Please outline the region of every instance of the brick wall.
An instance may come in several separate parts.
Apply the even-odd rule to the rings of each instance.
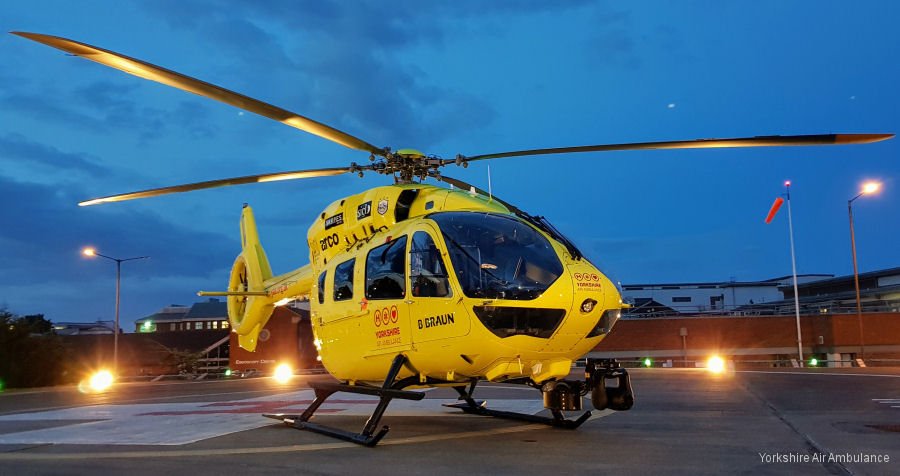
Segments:
[[[686,343],[689,355],[722,350],[739,350],[744,358],[765,356],[796,351],[796,321],[794,316],[759,316],[755,317],[704,317],[620,320],[609,335],[594,350],[599,353],[610,352],[652,352],[675,351],[674,357],[682,355],[683,344],[680,329],[687,329]],[[856,352],[859,347],[859,322],[855,314],[847,315],[821,315],[801,316],[801,329],[803,345],[807,352]],[[870,313],[863,315],[864,341],[867,357],[895,358],[900,356],[900,313]]]

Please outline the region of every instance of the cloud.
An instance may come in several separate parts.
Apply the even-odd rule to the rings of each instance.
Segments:
[[[68,92],[36,93],[27,91],[27,86],[0,96],[0,105],[24,117],[30,117],[47,124],[56,124],[96,134],[105,134],[121,131],[135,134],[142,143],[153,141],[170,133],[185,133],[191,138],[214,138],[219,131],[208,123],[209,109],[201,100],[184,100],[179,102],[173,110],[138,104],[134,97],[138,96],[140,81],[136,80],[132,84],[127,81],[110,81],[104,80],[91,83]],[[110,75],[116,75],[116,71],[110,71]]]
[[[78,208],[76,198],[85,196],[79,189],[19,182],[0,176],[0,187],[6,197],[12,197],[11,203],[0,208],[0,256],[4,272],[0,274],[0,285],[42,285],[50,279],[69,281],[83,279],[84,261],[78,254],[81,246],[92,245],[112,256],[123,257],[148,254],[153,259],[133,272],[145,278],[207,276],[211,270],[219,270],[228,266],[239,251],[239,245],[234,237],[194,230],[147,212],[99,207]]]
[[[22,116],[31,117],[40,121],[50,123],[55,123],[92,132],[104,132],[107,126],[101,120],[78,111],[73,108],[62,106],[63,102],[58,99],[52,99],[44,95],[21,92],[15,92],[0,97],[0,104],[9,111],[14,111]]]
[[[290,98],[290,104],[279,105],[356,135],[378,146],[425,148],[444,139],[483,127],[496,115],[486,101],[462,91],[434,86],[432,74],[400,60],[404,47],[439,44],[444,35],[453,33],[446,16],[472,15],[466,8],[453,9],[414,2],[387,7],[379,2],[365,2],[349,5],[338,2],[315,2],[299,6],[294,2],[252,2],[228,5],[228,17],[221,2],[203,0],[174,3],[151,2],[144,5],[151,14],[160,17],[172,27],[197,36],[197,42],[212,43],[225,55],[235,59],[248,71],[264,70],[268,77],[260,80],[275,85],[291,84],[291,91],[281,94]],[[234,9],[244,10],[236,16]]]
[[[107,170],[97,164],[96,159],[85,154],[80,154],[64,152],[57,148],[32,141],[23,135],[16,133],[7,133],[0,136],[0,161],[6,161],[16,166],[28,165],[29,163],[47,166],[55,170],[72,171],[78,171],[100,176],[108,175]]]

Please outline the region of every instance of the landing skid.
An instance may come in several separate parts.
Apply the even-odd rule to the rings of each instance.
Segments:
[[[484,401],[477,401],[473,399],[472,395],[478,380],[473,380],[468,387],[463,386],[453,387],[460,395],[461,402],[453,404],[444,404],[445,407],[456,408],[460,409],[467,413],[472,414],[524,421],[544,424],[559,428],[571,429],[575,429],[585,422],[591,416],[591,412],[587,411],[575,420],[567,419],[561,410],[551,409],[552,418],[536,415],[513,412],[487,409]]]
[[[425,393],[401,390],[393,388],[395,379],[407,360],[406,355],[398,355],[393,361],[382,387],[371,387],[333,383],[310,382],[310,386],[314,389],[316,398],[301,415],[273,414],[264,414],[265,417],[279,420],[292,427],[301,430],[306,430],[322,434],[369,447],[373,447],[389,432],[389,425],[376,429],[390,401],[395,398],[411,400],[422,400]],[[339,392],[343,392],[379,396],[380,400],[373,413],[360,433],[356,433],[315,423],[309,421],[317,409],[333,394]]]

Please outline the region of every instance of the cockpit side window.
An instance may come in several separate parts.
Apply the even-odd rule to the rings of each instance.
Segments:
[[[366,299],[397,299],[405,297],[405,262],[407,237],[404,236],[373,249],[368,253],[366,261]]]
[[[355,258],[347,261],[336,266],[334,276],[333,297],[334,301],[342,301],[352,299],[353,295],[353,278],[355,262]]]
[[[320,275],[318,279],[317,287],[318,287],[317,291],[318,303],[320,304],[324,304],[325,298],[325,284],[327,271],[323,271]]]
[[[413,236],[410,252],[410,271],[411,293],[413,297],[447,297],[451,295],[448,276],[441,254],[432,237],[424,231],[418,231]]]

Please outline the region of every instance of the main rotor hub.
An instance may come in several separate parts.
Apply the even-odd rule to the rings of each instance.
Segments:
[[[437,172],[438,168],[443,165],[441,159],[436,156],[427,156],[421,151],[414,149],[400,149],[393,153],[389,148],[385,148],[383,158],[374,162],[371,167],[376,173],[387,175],[393,175],[396,183],[410,183],[416,180],[422,181],[429,176],[440,176]]]

